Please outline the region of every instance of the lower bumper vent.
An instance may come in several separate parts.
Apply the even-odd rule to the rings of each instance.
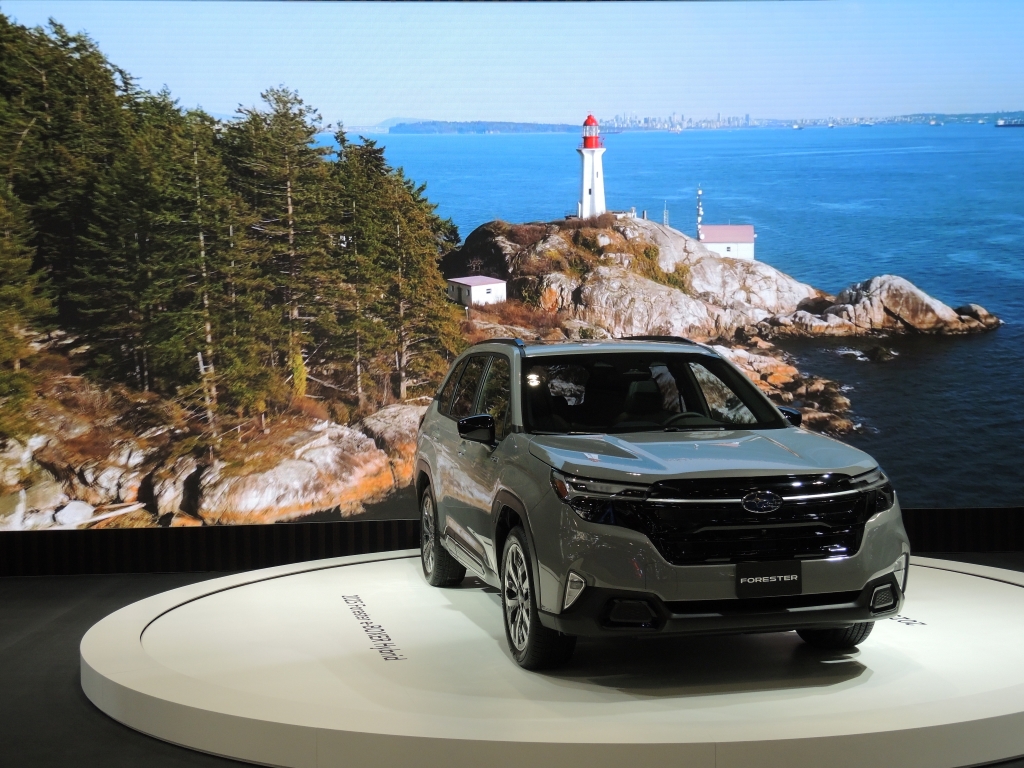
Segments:
[[[642,600],[621,599],[612,601],[607,621],[611,625],[638,627],[653,627],[656,620],[656,615],[649,604]]]
[[[883,585],[876,588],[872,594],[871,605],[872,612],[879,612],[891,608],[896,602],[895,596],[891,585]]]

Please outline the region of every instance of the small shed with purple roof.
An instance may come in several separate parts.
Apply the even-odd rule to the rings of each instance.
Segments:
[[[447,279],[447,294],[450,299],[465,306],[482,305],[506,301],[506,282],[496,278],[478,275],[462,277]]]

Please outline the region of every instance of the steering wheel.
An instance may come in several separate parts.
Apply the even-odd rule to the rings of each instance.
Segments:
[[[676,422],[685,418],[692,418],[694,417],[708,420],[714,422],[714,420],[699,412],[688,411],[675,414],[664,422],[662,426],[671,426]]]

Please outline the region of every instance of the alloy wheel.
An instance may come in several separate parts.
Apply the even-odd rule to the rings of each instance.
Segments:
[[[422,496],[421,507],[421,549],[423,568],[427,575],[432,574],[435,564],[435,531],[434,512],[431,494],[427,492]]]
[[[513,541],[508,548],[505,560],[503,592],[507,625],[510,638],[517,651],[522,652],[526,647],[528,640],[531,616],[531,599],[529,578],[524,553],[518,541]]]

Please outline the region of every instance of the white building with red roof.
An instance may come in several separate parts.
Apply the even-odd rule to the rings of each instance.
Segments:
[[[697,238],[710,251],[722,257],[755,260],[755,245],[756,233],[753,225],[719,225],[703,224],[703,190],[698,186],[696,200],[696,212]]]
[[[452,300],[465,306],[481,305],[502,302],[506,301],[506,281],[491,277],[479,275],[473,275],[464,277],[451,278],[447,280],[447,296]]]
[[[716,252],[719,256],[751,260],[755,260],[755,245],[756,233],[753,225],[718,225],[702,224],[699,229],[701,241],[709,251]]]

